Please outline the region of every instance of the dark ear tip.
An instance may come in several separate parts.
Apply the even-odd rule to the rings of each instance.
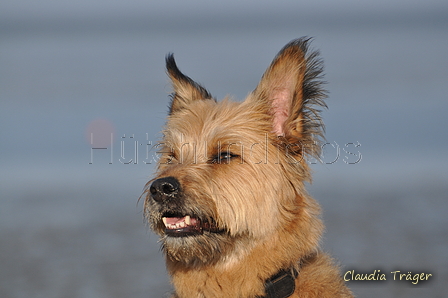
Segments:
[[[302,53],[306,55],[308,53],[309,49],[309,45],[312,41],[314,37],[312,37],[305,36],[300,38],[294,39],[287,43],[279,52],[276,57],[278,57],[286,51],[292,49],[290,48],[295,48],[302,52]]]
[[[177,77],[179,76],[180,71],[178,68],[174,58],[174,54],[172,53],[168,53],[165,58],[166,65],[166,69],[168,73],[172,76]]]
[[[169,65],[174,65],[172,64],[176,65],[174,57],[174,54],[170,52],[166,55],[165,59],[167,67]]]
[[[169,113],[170,115],[175,111],[180,109],[190,102],[200,99],[212,99],[214,100],[210,93],[207,90],[187,76],[182,73],[178,67],[175,61],[173,53],[168,53],[165,58],[166,66],[167,73],[172,82],[173,87],[174,91],[171,96],[170,111]]]

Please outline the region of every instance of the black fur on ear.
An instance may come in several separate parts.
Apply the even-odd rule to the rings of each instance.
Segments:
[[[173,53],[169,53],[166,57],[166,66],[167,72],[172,82],[173,90],[171,97],[169,115],[184,108],[189,104],[194,101],[199,100],[215,100],[209,92],[203,87],[199,84],[195,82],[189,77],[183,74],[179,69],[176,64]]]

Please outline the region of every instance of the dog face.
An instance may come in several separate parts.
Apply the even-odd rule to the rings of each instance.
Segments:
[[[320,233],[320,223],[314,220],[316,211],[304,188],[304,182],[311,180],[305,156],[319,154],[319,139],[322,135],[322,125],[316,105],[324,105],[322,99],[326,96],[320,87],[321,66],[316,53],[308,53],[307,40],[302,39],[291,42],[281,50],[265,73],[256,89],[242,102],[235,102],[226,98],[218,103],[207,90],[180,72],[175,63],[172,55],[167,56],[167,70],[172,82],[174,91],[163,139],[157,146],[161,155],[156,178],[148,182],[146,190],[145,213],[153,230],[161,237],[163,248],[170,260],[190,267],[214,264],[227,259],[237,258],[255,245],[275,236],[280,231],[295,230],[310,234],[306,241],[309,245],[317,245]]]

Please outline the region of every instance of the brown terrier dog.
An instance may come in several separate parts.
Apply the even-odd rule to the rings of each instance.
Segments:
[[[318,249],[323,226],[319,206],[306,192],[304,183],[312,179],[305,157],[310,156],[317,157],[320,153],[320,140],[323,136],[323,126],[317,106],[325,107],[326,92],[321,88],[322,64],[317,52],[308,51],[309,39],[301,38],[288,43],[279,53],[265,73],[256,89],[241,103],[226,99],[218,103],[207,90],[179,71],[171,54],[166,57],[167,70],[174,89],[163,140],[158,144],[160,156],[156,178],[148,182],[146,187],[145,214],[153,230],[160,235],[168,270],[175,288],[175,298],[317,297],[353,297],[330,257]]]

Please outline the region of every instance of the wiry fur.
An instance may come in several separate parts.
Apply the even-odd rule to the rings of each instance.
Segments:
[[[158,178],[174,177],[180,185],[175,194],[156,199],[156,191],[149,192],[145,202],[145,213],[153,230],[160,235],[169,273],[175,288],[174,297],[183,298],[255,297],[264,295],[264,282],[280,270],[295,267],[299,272],[293,297],[351,297],[330,257],[318,249],[323,228],[319,205],[308,194],[303,183],[312,179],[304,156],[319,156],[319,141],[323,136],[323,125],[317,107],[324,107],[325,91],[321,88],[322,64],[317,52],[309,52],[308,39],[302,38],[289,43],[281,50],[265,73],[256,89],[241,103],[227,99],[217,102],[208,91],[179,71],[172,55],[167,55],[167,70],[173,84],[174,91],[163,139],[158,146],[161,154],[156,178],[148,182],[147,191]],[[217,230],[212,231],[204,230],[203,234],[183,237],[173,237],[166,235],[162,217],[166,212],[194,216],[214,225]]]

